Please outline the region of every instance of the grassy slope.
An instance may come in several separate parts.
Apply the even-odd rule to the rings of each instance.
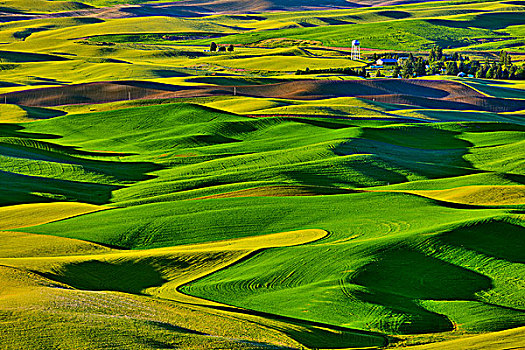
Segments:
[[[440,190],[456,186],[500,185],[505,177],[509,186],[523,183],[516,150],[521,147],[523,127],[515,124],[473,122],[428,124],[397,124],[388,121],[320,120],[305,118],[275,118],[253,119],[190,104],[168,104],[66,116],[25,124],[23,130],[9,129],[11,133],[9,174],[39,171],[39,176],[61,182],[75,180],[85,184],[110,186],[105,202],[124,207],[23,229],[24,232],[56,235],[129,248],[142,249],[229,239],[304,228],[323,228],[331,233],[330,238],[319,244],[269,250],[250,259],[191,284],[185,289],[188,293],[255,310],[359,329],[405,334],[452,330],[456,327],[469,332],[506,329],[523,323],[519,295],[514,292],[513,278],[522,274],[519,262],[514,260],[517,253],[500,246],[493,248],[491,232],[503,230],[510,234],[507,240],[518,242],[522,223],[513,220],[508,206],[473,209],[402,193],[355,193],[305,197],[254,197],[181,200],[269,185],[322,185],[329,189],[390,185],[384,188]],[[69,172],[55,173],[49,169],[60,165],[66,155],[79,166]],[[423,289],[413,287],[423,270],[411,276],[408,267],[423,266],[428,276]],[[46,138],[46,143],[13,141],[27,135]],[[487,237],[481,245],[465,246],[472,235]],[[261,190],[259,196],[272,196],[271,186]],[[384,283],[371,277],[384,273]],[[341,305],[340,312],[333,312],[333,303]],[[57,192],[52,188],[47,188],[48,197]],[[325,262],[321,267],[313,262],[320,259]],[[74,194],[61,192],[65,197],[74,198]]]
[[[222,312],[211,312],[201,307],[156,300],[144,296],[112,292],[103,293],[99,292],[76,290],[37,275],[13,268],[1,266],[0,270],[2,301],[0,308],[4,317],[1,325],[0,342],[3,349],[38,348],[53,348],[57,347],[74,348],[106,349],[110,347],[133,349],[153,349],[175,347],[204,347],[212,349],[260,349],[264,348],[279,349],[283,346],[296,346],[297,342],[269,328],[245,320],[232,317]],[[246,335],[235,338],[230,335],[241,333]],[[195,318],[187,318],[191,314]]]
[[[193,99],[195,103],[236,113],[255,114],[290,114],[355,117],[361,120],[314,118],[250,118],[195,105],[148,101],[43,109],[1,105],[0,123],[0,181],[11,185],[0,194],[1,229],[44,224],[2,233],[1,265],[0,280],[0,311],[4,316],[0,345],[13,349],[36,344],[42,347],[99,348],[113,347],[144,348],[172,347],[263,348],[269,343],[276,346],[349,347],[383,344],[384,338],[373,332],[402,335],[444,331],[443,337],[505,329],[523,324],[523,214],[523,123],[521,115],[434,110],[408,109],[345,98],[309,102],[238,97]],[[79,42],[87,36],[130,33],[203,31],[240,34],[215,40],[220,43],[250,43],[285,37],[300,40],[320,40],[327,45],[348,46],[348,38],[361,37],[364,46],[389,49],[424,48],[434,44],[486,49],[523,45],[521,5],[496,2],[445,2],[353,10],[262,14],[256,19],[249,16],[214,16],[198,19],[156,17],[107,20],[83,19],[45,19],[1,24],[0,36],[7,63],[3,66],[0,92],[39,86],[117,79],[138,79],[186,84],[245,84],[245,79],[204,77],[197,81],[183,75],[220,71],[226,67],[257,70],[287,71],[295,68],[350,66],[343,52],[293,49],[236,48],[235,55],[207,55],[196,44],[209,45],[209,41],[100,44]],[[267,246],[264,234],[304,228],[329,230],[329,237],[314,243],[290,247],[297,237],[284,246],[253,252]],[[472,80],[472,87],[492,96],[522,98],[521,85]],[[250,246],[229,250],[220,245],[184,247],[180,244],[211,242],[232,238],[251,239]],[[491,347],[501,336],[496,333],[442,346]],[[40,12],[75,10],[85,7],[72,2],[38,2]],[[190,295],[249,309],[241,312],[208,307],[216,304]],[[36,2],[17,0],[1,2],[29,12]],[[504,38],[507,32],[517,39],[478,44],[475,38]],[[118,207],[67,219],[101,207],[83,203]],[[398,117],[442,123],[416,124],[402,122]],[[290,39],[263,42],[271,46],[289,45]],[[28,222],[27,213],[36,210],[46,213]],[[175,301],[203,303],[209,306],[180,304]],[[299,198],[300,190],[316,195]],[[518,338],[520,333],[507,331],[509,337]],[[355,194],[355,188],[373,191]],[[423,342],[436,338],[422,334]],[[128,253],[115,248],[134,248]],[[491,12],[478,14],[479,7]]]
[[[8,22],[0,25],[0,40],[6,43],[1,49],[16,53],[18,63],[13,63],[13,54],[1,58],[7,62],[1,75],[4,83],[34,86],[122,79],[167,80],[181,82],[180,74],[201,74],[224,71],[230,74],[239,74],[238,68],[249,72],[270,71],[282,75],[286,72],[308,68],[338,68],[359,65],[347,59],[348,52],[338,52],[339,57],[318,50],[237,48],[234,54],[220,55],[204,53],[202,48],[209,45],[211,39],[187,41],[162,40],[124,43],[113,45],[91,42],[82,38],[103,36],[103,42],[111,42],[112,35],[128,34],[138,36],[149,33],[181,33],[194,32],[234,34],[213,40],[219,43],[257,44],[262,42],[263,46],[280,46],[301,45],[301,42],[320,42],[325,45],[349,47],[349,38],[359,38],[363,46],[377,49],[414,50],[426,49],[436,43],[446,47],[496,50],[507,47],[516,51],[525,45],[520,24],[523,5],[506,3],[502,1],[484,2],[443,2],[389,7],[307,12],[267,13],[255,16],[236,16],[218,15],[199,18],[161,17],[106,19],[82,18],[58,18]],[[74,2],[47,1],[44,5],[49,6],[75,6]],[[50,70],[48,60],[64,59],[53,64],[54,69]],[[14,90],[16,86],[6,86],[2,91]],[[45,56],[30,56],[29,53],[38,53]],[[42,5],[38,11],[43,11],[46,7]],[[479,13],[480,8],[488,12]]]
[[[12,314],[23,320],[23,325],[28,316],[37,322],[37,327],[51,325],[55,330],[57,336],[46,341],[47,330],[10,338],[11,331],[3,332],[2,343],[8,348],[15,348],[29,341],[44,347],[50,342],[60,342],[68,347],[88,346],[98,348],[120,344],[119,347],[154,348],[160,346],[170,346],[243,349],[278,348],[285,345],[297,347],[299,342],[316,346],[332,338],[348,346],[384,345],[384,338],[380,335],[327,325],[320,328],[316,325],[296,319],[287,319],[255,314],[235,309],[221,310],[221,305],[181,294],[178,290],[178,286],[197,277],[211,273],[251,254],[255,250],[307,243],[324,237],[326,232],[319,230],[303,230],[266,236],[208,244],[142,251],[85,250],[86,255],[66,256],[46,258],[32,256],[1,259],[3,267],[0,276],[2,280],[3,294],[9,296],[1,305],[5,308],[24,305],[32,308],[30,315]],[[52,311],[67,322],[70,328],[67,332],[60,324],[50,322],[47,307],[55,304]],[[97,340],[83,337],[80,316],[90,321],[89,333],[97,335]],[[64,247],[74,241],[65,240],[54,242]],[[151,295],[158,297],[153,300],[134,294]],[[38,272],[38,276],[23,272],[28,269]],[[30,236],[36,242],[40,237],[45,240],[48,236]],[[39,306],[35,306],[35,295],[40,295]],[[110,338],[117,328],[121,328],[120,334]],[[17,243],[17,237],[10,237],[9,243]],[[76,335],[67,340],[64,335],[72,333]],[[19,292],[10,294],[15,287]],[[64,303],[69,304],[69,308],[63,308]],[[119,317],[124,312],[128,317]],[[73,291],[69,285],[78,289]],[[168,301],[159,301],[159,297]]]
[[[525,328],[522,327],[513,329],[491,333],[450,341],[433,344],[410,347],[414,350],[424,350],[441,349],[445,350],[452,349],[456,349],[460,348],[466,350],[485,349],[489,350],[494,349],[504,349],[521,348],[525,346],[524,335],[523,337],[524,329]]]
[[[10,229],[37,225],[64,219],[79,215],[94,212],[105,208],[87,204],[71,202],[58,202],[56,203],[23,204],[16,206],[0,207],[0,212],[2,216],[2,221],[0,224],[0,230]]]

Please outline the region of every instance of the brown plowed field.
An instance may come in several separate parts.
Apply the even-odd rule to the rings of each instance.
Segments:
[[[352,1],[342,0],[217,0],[180,0],[178,1],[169,1],[158,3],[147,3],[145,0],[143,4],[125,4],[99,8],[93,7],[79,8],[75,10],[52,13],[19,13],[10,11],[4,12],[0,10],[0,22],[7,22],[26,19],[57,18],[66,17],[90,17],[108,19],[138,17],[164,16],[169,17],[200,17],[212,14],[240,15],[245,14],[252,15],[258,13],[281,11],[333,10],[363,7],[386,6],[409,3],[421,2],[424,0],[356,0]],[[16,10],[16,5],[11,8]]]
[[[455,110],[472,110],[498,112],[525,110],[525,99],[505,99],[488,97],[465,85],[451,81],[421,80],[375,79],[374,80],[334,81],[305,80],[263,85],[237,86],[237,95],[258,97],[309,100],[343,97],[356,97],[378,102],[407,105],[421,108]],[[164,84],[135,81],[122,81],[120,82],[103,82],[45,88],[15,92],[0,96],[0,101],[6,97],[8,103],[30,106],[53,106],[73,104],[84,104],[103,103],[133,99],[183,98],[207,96],[233,95],[233,86],[176,86]]]
[[[76,104],[87,104],[104,103],[134,99],[151,99],[176,97],[180,95],[185,96],[184,91],[185,87],[134,81],[136,82],[102,82],[73,85],[64,85],[56,87],[34,89],[16,92],[0,95],[2,101],[13,104],[28,106],[41,106],[45,107]],[[195,89],[191,89],[190,95],[196,95]]]
[[[484,96],[473,89],[462,84],[446,81],[406,80],[381,79],[377,80],[333,81],[305,80],[259,86],[248,86],[238,87],[237,90],[240,94],[259,96],[288,98],[297,99],[309,99],[330,98],[348,96],[361,97],[379,95],[409,95],[435,99],[450,98],[469,96]]]

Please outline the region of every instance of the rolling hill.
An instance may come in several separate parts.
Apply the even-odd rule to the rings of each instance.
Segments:
[[[525,84],[518,80],[446,75],[396,79],[388,66],[376,77],[373,57],[414,55],[423,58],[436,43],[444,48],[443,66],[455,54],[495,67],[503,48],[517,70],[524,63],[523,1],[309,1],[237,0],[125,1],[113,0],[57,1],[0,0],[0,323],[0,349],[415,349],[517,349],[525,347],[524,263],[525,205]],[[348,45],[357,37],[363,42],[362,59],[352,61]],[[210,52],[211,40],[224,48]]]

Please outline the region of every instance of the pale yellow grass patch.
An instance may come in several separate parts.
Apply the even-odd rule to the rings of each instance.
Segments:
[[[37,256],[42,257],[50,257],[80,255],[105,252],[110,251],[110,249],[96,244],[79,240],[53,236],[27,233],[21,232],[16,232],[0,231],[0,239],[2,243],[0,246],[0,258],[14,258],[33,257]]]
[[[3,104],[3,98],[0,102],[0,117],[0,123],[14,123],[25,122],[31,120],[28,116],[27,112],[20,107],[16,105],[7,104]]]
[[[5,230],[33,226],[47,223],[97,211],[103,210],[108,208],[89,204],[73,202],[55,202],[51,203],[44,203],[24,204],[4,207],[0,207],[0,230]]]
[[[434,199],[457,203],[463,204],[482,205],[516,205],[525,204],[525,186],[487,186],[481,185],[479,186],[468,186],[443,190],[427,190],[405,191],[407,192],[423,196]]]
[[[525,327],[518,328],[484,334],[465,338],[442,342],[417,346],[407,347],[411,350],[487,350],[520,349],[525,349]]]

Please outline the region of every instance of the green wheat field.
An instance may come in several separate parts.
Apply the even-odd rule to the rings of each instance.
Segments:
[[[163,1],[117,0],[0,0],[0,349],[387,349],[432,350],[525,349],[525,0],[461,0],[428,2],[397,0],[255,0]],[[352,40],[360,41],[360,58],[351,60]]]

